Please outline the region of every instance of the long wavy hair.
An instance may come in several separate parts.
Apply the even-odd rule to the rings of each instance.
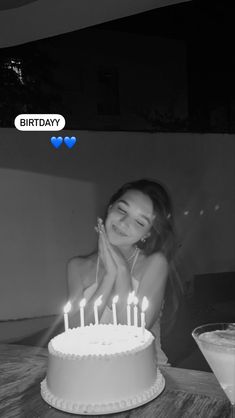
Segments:
[[[178,310],[180,300],[183,294],[183,287],[179,276],[176,270],[174,261],[176,252],[178,247],[176,237],[174,222],[174,217],[172,203],[169,193],[164,185],[151,179],[144,178],[136,181],[126,183],[121,187],[111,196],[106,209],[105,218],[107,217],[109,207],[121,198],[128,190],[136,190],[141,192],[152,200],[155,217],[151,228],[149,237],[144,242],[140,241],[136,244],[143,252],[146,256],[158,252],[164,253],[169,265],[169,271],[165,294],[164,313],[163,311],[162,322],[166,324],[170,328],[174,323],[176,311]]]

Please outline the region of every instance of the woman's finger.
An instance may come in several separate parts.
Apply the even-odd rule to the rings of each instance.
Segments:
[[[99,232],[102,238],[102,240],[104,247],[105,255],[106,253],[107,257],[111,257],[113,262],[116,263],[118,260],[117,254],[116,254],[111,245],[108,239],[105,229],[102,219],[99,218],[97,219]],[[107,250],[107,254],[106,252]]]
[[[112,254],[111,253],[109,249],[107,244],[107,240],[104,233],[102,232],[100,233],[101,239],[101,240],[103,248],[104,253],[107,258],[111,258],[113,260]]]
[[[111,253],[108,248],[106,239],[103,232],[101,232],[100,235],[100,240],[101,246],[103,253],[103,261],[107,270],[111,271],[112,273],[117,271],[117,265]]]
[[[98,244],[99,248],[99,252],[103,260],[104,260],[106,256],[105,255],[104,240],[101,233],[99,231],[99,239]]]
[[[100,231],[99,234],[99,248],[103,261],[105,261],[105,258],[106,260],[108,254],[107,253],[107,246],[105,244],[104,237],[102,233]]]
[[[126,266],[126,261],[122,255],[115,250],[109,241],[103,224],[101,222],[100,225],[100,232],[104,240],[104,244],[108,251],[109,255],[110,255],[117,266]]]
[[[125,260],[121,253],[117,252],[113,247],[109,241],[107,235],[106,236],[106,243],[107,247],[115,261],[119,264],[120,263],[125,263]]]

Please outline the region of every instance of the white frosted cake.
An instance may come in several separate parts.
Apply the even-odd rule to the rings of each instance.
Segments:
[[[146,329],[143,337],[142,328],[124,325],[113,326],[101,324],[70,329],[52,339],[48,345],[49,353],[47,375],[41,385],[41,394],[44,400],[55,408],[68,412],[83,414],[100,414],[116,412],[133,408],[143,404],[154,398],[163,390],[165,382],[157,366],[156,355],[153,335]]]

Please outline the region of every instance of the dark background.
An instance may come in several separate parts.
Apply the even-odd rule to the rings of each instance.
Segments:
[[[20,113],[62,113],[66,118],[66,129],[72,129],[189,132],[218,132],[231,133],[235,131],[235,96],[234,75],[235,63],[232,40],[234,13],[233,1],[201,1],[197,0],[157,9],[93,27],[15,47],[0,49],[0,127],[14,127],[14,117]],[[179,88],[169,72],[164,83],[170,82],[169,92],[165,87],[165,99],[169,105],[162,110],[162,100],[156,92],[156,98],[150,104],[146,98],[140,97],[138,104],[122,78],[132,70],[131,61],[136,60],[136,67],[142,62],[148,68],[148,61],[141,48],[130,52],[129,62],[125,49],[125,40],[136,37],[136,46],[143,41],[150,48],[151,66],[165,73],[165,66],[173,65],[168,61],[168,47],[165,48],[165,59],[162,53],[158,61],[158,45],[176,45],[179,51],[178,58],[184,67],[182,95],[187,106],[187,111],[180,115],[176,112],[178,103],[172,103],[171,93]],[[120,43],[119,50],[115,52],[115,38],[121,36],[124,41]],[[144,79],[138,76],[136,83],[139,88],[145,88]],[[96,62],[88,60],[95,50],[97,54]],[[124,105],[128,100],[130,110]],[[111,59],[116,53],[117,59]],[[156,48],[151,47],[156,42]],[[156,71],[156,81],[159,76]],[[176,67],[176,72],[181,70]]]

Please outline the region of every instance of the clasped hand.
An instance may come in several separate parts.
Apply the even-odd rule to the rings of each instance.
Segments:
[[[98,222],[95,228],[99,235],[98,242],[98,250],[99,256],[102,261],[106,271],[110,276],[116,279],[120,274],[122,272],[128,272],[129,268],[127,263],[120,251],[112,246],[108,239],[103,222],[99,217]]]

